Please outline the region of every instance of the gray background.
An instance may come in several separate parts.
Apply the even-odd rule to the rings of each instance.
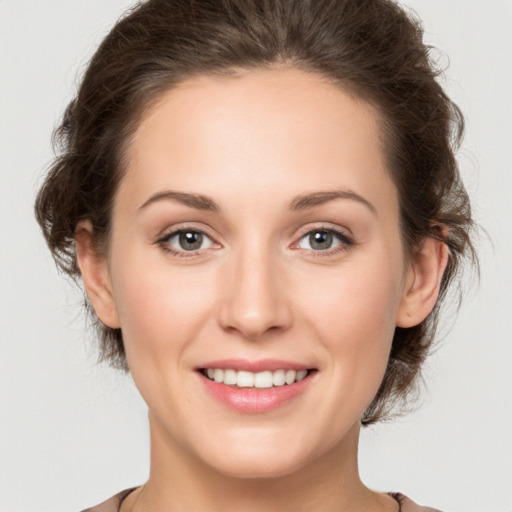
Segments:
[[[95,352],[80,309],[82,295],[59,277],[33,218],[32,202],[46,164],[51,157],[50,134],[72,93],[76,79],[101,38],[131,2],[126,0],[0,0],[1,47],[0,142],[0,339],[1,343],[0,380],[0,509],[5,512],[76,511],[99,502],[122,489],[142,483],[148,475],[148,452],[146,411],[129,378],[95,365]],[[443,83],[467,116],[467,135],[459,158],[474,205],[475,216],[493,240],[481,239],[482,278],[480,287],[469,292],[453,329],[454,311],[445,325],[446,336],[426,369],[427,390],[422,408],[407,418],[364,431],[361,444],[361,473],[364,481],[380,490],[400,490],[419,502],[454,512],[503,512],[512,510],[512,430],[511,426],[512,354],[511,298],[512,280],[512,157],[512,2],[508,0],[407,0],[424,20],[427,40],[447,53],[451,63]]]

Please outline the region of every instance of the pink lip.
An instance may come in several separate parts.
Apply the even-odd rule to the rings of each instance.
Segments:
[[[302,380],[289,385],[277,386],[270,388],[241,388],[212,381],[200,371],[196,372],[207,392],[216,400],[236,412],[253,414],[258,413],[270,412],[282,406],[303,394],[314,379],[316,371],[309,372],[307,376]],[[265,366],[264,370],[260,370],[261,366],[257,366],[258,370],[247,370],[248,366],[241,367],[238,365],[229,364],[226,366],[219,366],[217,361],[214,366],[207,366],[211,368],[234,369],[243,369],[247,371],[263,371],[268,370],[269,366]],[[307,369],[303,365],[293,366],[293,369]],[[278,365],[275,369],[285,369],[282,365]]]
[[[302,370],[307,370],[312,368],[306,365],[289,361],[274,359],[264,359],[256,361],[251,361],[243,359],[223,359],[225,360],[220,360],[208,362],[198,368],[199,369],[216,369],[230,369],[248,371],[255,373],[265,371],[275,371],[280,369],[289,370],[287,369]]]

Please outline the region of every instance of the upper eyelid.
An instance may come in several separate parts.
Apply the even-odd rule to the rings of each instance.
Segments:
[[[312,258],[319,261],[332,261],[332,258],[340,257],[353,249],[358,245],[358,241],[351,235],[345,234],[342,229],[316,227],[307,231],[294,242],[289,248],[294,251],[299,251],[308,259]],[[327,249],[319,250],[298,247],[300,243],[309,233],[316,231],[325,231],[333,233],[339,240],[339,245]]]
[[[353,240],[354,236],[350,230],[346,228],[335,226],[329,223],[319,223],[318,225],[314,225],[299,230],[299,234],[297,236],[297,240],[301,239],[308,234],[312,232],[319,231],[324,231],[333,233],[347,238]]]
[[[213,242],[219,243],[216,238],[207,229],[201,228],[194,226],[190,225],[186,224],[171,227],[171,228],[164,229],[161,233],[157,235],[157,242],[160,241],[171,238],[171,237],[183,232],[196,232],[206,236],[210,238]]]
[[[326,257],[349,249],[357,244],[355,237],[347,230],[337,227],[330,227],[319,225],[321,226],[312,227],[302,232],[289,247],[293,250],[301,250],[319,257],[323,255]],[[323,231],[331,233],[338,238],[341,246],[322,250],[306,249],[298,247],[301,241],[310,234],[319,231]]]
[[[338,226],[334,226],[328,222],[324,223],[320,222],[317,224],[302,227],[295,236],[293,241],[291,242],[291,246],[295,245],[306,236],[311,233],[317,231],[325,231],[349,240],[353,243],[355,241],[353,235],[349,229]],[[213,243],[220,245],[224,245],[218,241],[218,237],[211,234],[208,229],[201,228],[187,223],[183,223],[168,229],[163,230],[156,238],[157,243],[165,242],[166,241],[180,233],[189,231],[199,233],[211,239]]]
[[[195,258],[200,257],[201,253],[212,248],[210,247],[202,249],[201,248],[188,251],[186,250],[174,247],[170,243],[171,239],[184,232],[197,232],[210,239],[212,245],[220,245],[215,238],[210,235],[205,231],[201,229],[193,227],[181,226],[183,227],[175,227],[163,234],[156,239],[155,244],[166,253],[171,254],[174,258],[183,257],[184,261],[188,258]]]

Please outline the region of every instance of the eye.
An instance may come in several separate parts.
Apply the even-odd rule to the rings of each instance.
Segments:
[[[169,234],[159,240],[158,243],[167,250],[174,253],[192,252],[210,248],[213,244],[212,238],[200,231],[191,229],[180,229]]]
[[[308,232],[303,236],[300,239],[297,244],[299,248],[318,252],[331,250],[340,248],[346,248],[352,245],[351,239],[344,234],[332,229],[316,229]]]

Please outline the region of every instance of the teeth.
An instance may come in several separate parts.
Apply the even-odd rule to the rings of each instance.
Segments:
[[[274,372],[273,373],[272,378],[272,382],[274,386],[281,386],[285,384],[285,374],[286,374],[285,370],[278,370]]]
[[[272,372],[270,371],[264,371],[254,375],[254,386],[257,388],[268,388],[272,387],[273,383],[273,379]]]
[[[254,374],[250,372],[244,371],[239,371],[238,373],[237,371],[237,376],[236,385],[239,387],[253,387],[254,385]]]
[[[223,383],[229,385],[233,385],[237,384],[237,372],[234,370],[227,369],[229,370],[224,370],[224,374]]]
[[[297,371],[296,377],[296,381],[298,382],[302,380],[306,377],[307,373],[307,370],[299,370],[301,371]]]
[[[274,371],[265,371],[256,373],[245,371],[238,371],[231,369],[214,369],[208,368],[205,373],[209,379],[219,383],[223,383],[227,385],[235,385],[241,388],[248,388],[252,387],[259,388],[270,388],[274,386],[278,386],[289,385],[302,380],[307,376],[308,370],[286,370],[282,369]]]
[[[286,384],[291,384],[294,382],[295,382],[297,372],[294,370],[288,370],[286,371],[285,380]]]

